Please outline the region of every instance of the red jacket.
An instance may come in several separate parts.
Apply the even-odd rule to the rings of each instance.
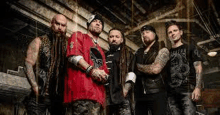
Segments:
[[[78,68],[74,67],[74,65],[69,64],[68,68],[67,69],[67,76],[65,77],[64,102],[65,103],[71,103],[72,101],[79,100],[87,99],[88,100],[93,100],[98,102],[104,106],[105,98],[105,90],[104,85],[95,83],[91,78],[91,76],[87,75],[85,72]],[[77,32],[72,34],[71,38],[69,38],[67,48],[67,57],[74,55],[76,56],[79,55],[83,56],[84,60],[90,65],[94,66],[94,64],[91,58],[90,53],[90,48],[95,46],[91,39],[89,35],[85,34],[82,34],[81,32]],[[99,45],[97,45],[97,48],[101,54],[103,60],[102,61],[102,66],[99,67],[99,69],[104,70],[107,74],[108,72],[104,53]]]

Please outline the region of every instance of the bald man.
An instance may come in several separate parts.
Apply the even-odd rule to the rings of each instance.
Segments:
[[[32,88],[32,92],[27,100],[26,106],[28,115],[45,115],[48,111],[52,115],[63,115],[62,108],[62,98],[63,100],[62,93],[62,81],[65,71],[65,65],[66,43],[66,38],[67,20],[65,16],[61,14],[57,14],[52,18],[51,25],[51,30],[48,34],[41,36],[35,38],[29,45],[27,51],[27,55],[25,61],[25,68],[27,77]]]

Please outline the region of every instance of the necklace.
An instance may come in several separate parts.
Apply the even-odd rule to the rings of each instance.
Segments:
[[[98,41],[91,37],[92,41],[96,44],[98,43]]]
[[[98,41],[93,39],[94,43],[97,44],[98,42]]]

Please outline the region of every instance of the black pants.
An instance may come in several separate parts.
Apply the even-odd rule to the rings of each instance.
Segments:
[[[33,96],[31,97],[30,97],[26,100],[25,104],[28,115],[46,115],[47,112],[51,114],[49,115],[63,115],[65,114],[64,109],[64,108],[61,101],[59,99],[55,100],[51,100],[51,98],[47,97],[41,97],[37,98]]]
[[[108,105],[107,108],[107,115],[131,115],[131,109],[129,100],[125,99],[125,101],[120,104]]]
[[[146,99],[141,100],[137,100],[136,102],[135,111],[135,115],[148,115],[148,113],[151,113],[151,115],[166,115],[167,105],[167,93],[165,92],[158,92],[160,93],[148,94],[144,95],[144,98]]]
[[[172,95],[168,94],[168,103],[171,115],[195,115],[196,113],[196,104],[193,100],[192,102],[191,95],[191,93],[172,93]]]

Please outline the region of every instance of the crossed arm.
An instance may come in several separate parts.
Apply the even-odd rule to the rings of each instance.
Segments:
[[[138,70],[147,74],[159,74],[162,70],[168,61],[169,59],[169,52],[167,48],[162,48],[159,52],[157,56],[156,57],[155,61],[151,64],[145,65],[141,64],[137,64]]]
[[[27,79],[29,80],[30,84],[32,87],[32,88],[36,95],[38,95],[38,86],[36,81],[35,76],[33,69],[33,67],[36,63],[36,59],[37,61],[40,45],[41,43],[40,38],[35,38],[29,45],[27,51],[27,56],[25,60],[25,64],[26,68]]]

